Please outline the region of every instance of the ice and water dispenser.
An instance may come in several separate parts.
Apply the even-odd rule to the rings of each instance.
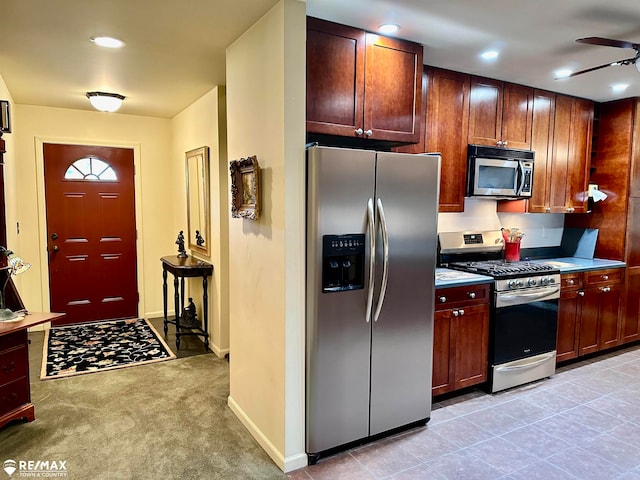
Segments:
[[[322,292],[332,292],[360,289],[364,288],[365,234],[344,234],[342,235],[323,235]]]

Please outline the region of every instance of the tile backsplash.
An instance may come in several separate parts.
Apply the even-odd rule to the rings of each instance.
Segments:
[[[564,214],[530,214],[496,213],[496,200],[465,198],[465,211],[461,213],[438,213],[438,232],[486,230],[496,230],[502,227],[507,228],[517,227],[526,234],[522,241],[522,248],[528,248],[549,247],[560,246],[562,237],[564,222]]]

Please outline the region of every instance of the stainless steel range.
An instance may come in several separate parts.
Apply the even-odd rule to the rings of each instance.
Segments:
[[[477,232],[448,232],[439,234],[440,264],[449,268],[491,276],[494,280],[491,308],[489,358],[489,388],[492,393],[549,376],[555,373],[557,321],[560,292],[560,271],[549,265],[525,261],[505,262],[502,258],[503,244],[500,230]]]

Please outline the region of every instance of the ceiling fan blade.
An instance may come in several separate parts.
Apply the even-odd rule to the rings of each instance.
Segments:
[[[640,49],[640,43],[634,43],[626,41],[617,40],[600,37],[586,37],[575,40],[576,42],[581,43],[594,45],[616,47],[623,48]]]
[[[597,70],[608,67],[613,66],[627,65],[635,63],[638,57],[632,57],[632,58],[616,61],[583,70],[574,72],[566,77],[555,78],[557,79],[573,77],[579,75]]]

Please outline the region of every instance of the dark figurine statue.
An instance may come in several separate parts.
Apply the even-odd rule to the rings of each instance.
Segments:
[[[204,245],[205,241],[205,240],[201,235],[199,231],[200,230],[196,230],[195,235],[196,240],[196,244],[197,246],[201,246]]]
[[[200,323],[197,318],[196,307],[191,297],[188,300],[188,305],[184,308],[180,324],[181,327],[190,328],[200,328]]]
[[[185,244],[184,237],[182,229],[179,233],[176,241],[175,244],[178,245],[178,257],[180,258],[184,258],[188,257],[188,256],[185,249]]]

